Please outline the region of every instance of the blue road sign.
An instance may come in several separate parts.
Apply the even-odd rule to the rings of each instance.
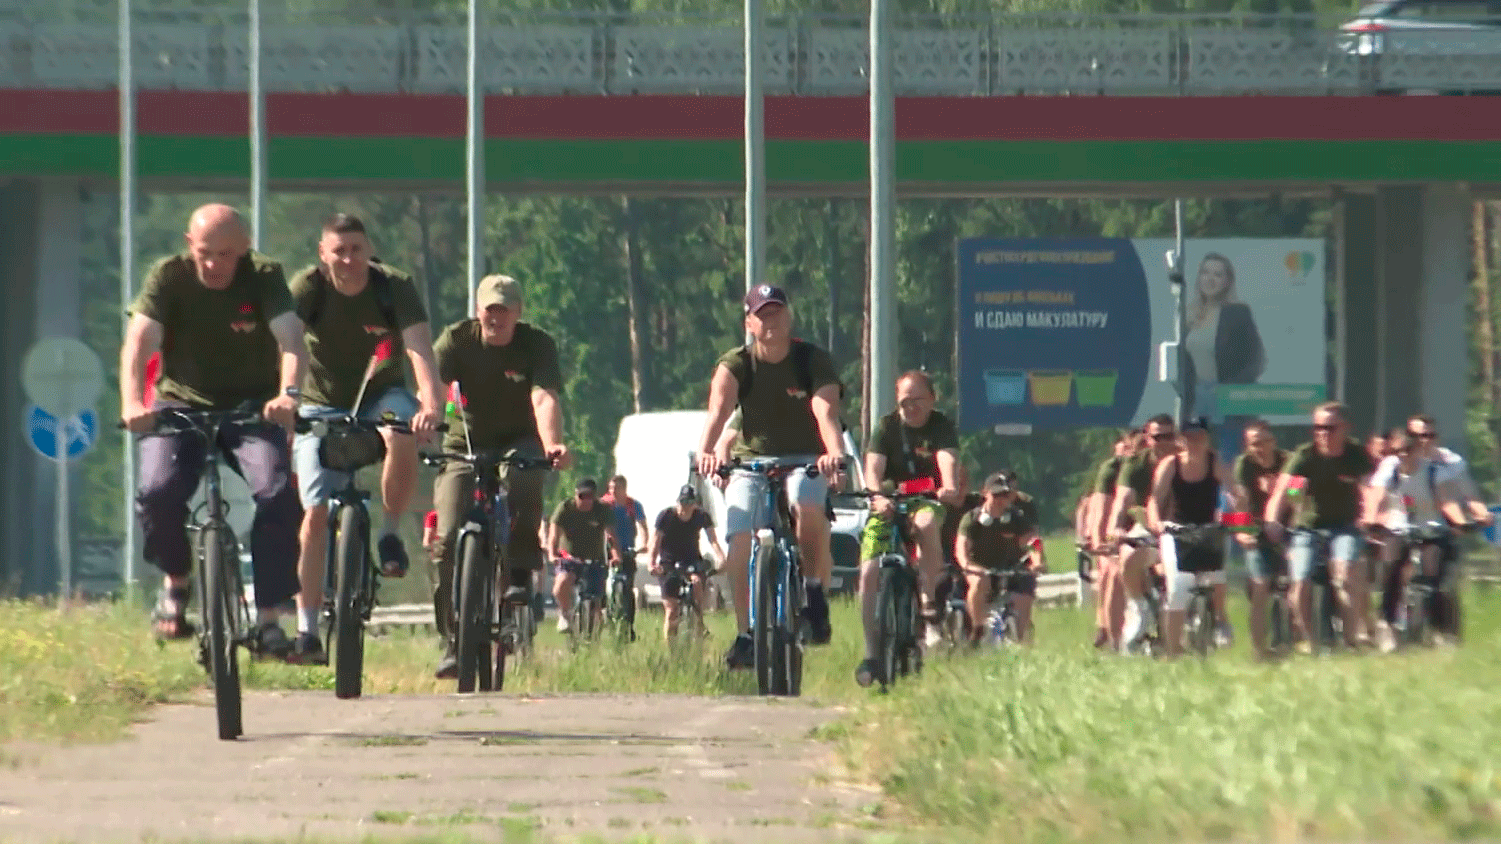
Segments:
[[[42,456],[56,461],[63,449],[59,447],[59,442],[65,443],[67,460],[75,459],[86,453],[98,439],[99,429],[97,414],[91,408],[66,420],[60,420],[33,403],[26,408],[26,423],[28,442]]]

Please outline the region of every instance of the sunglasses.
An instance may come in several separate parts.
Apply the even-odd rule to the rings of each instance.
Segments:
[[[580,492],[576,493],[576,497],[580,500],[591,500],[596,496],[592,493]]]
[[[1316,424],[1312,426],[1314,431],[1325,432],[1332,432],[1336,430],[1338,426],[1331,424]]]
[[[1150,435],[1150,438],[1156,441],[1164,441],[1173,439],[1177,436],[1176,433],[1170,432],[1165,433],[1161,433]]]
[[[1415,438],[1429,440],[1436,438],[1436,432],[1423,432],[1407,431],[1408,436]]]

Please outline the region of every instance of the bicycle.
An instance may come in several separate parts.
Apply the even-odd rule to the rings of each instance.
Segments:
[[[379,573],[370,545],[369,493],[358,488],[356,472],[385,460],[386,450],[381,428],[410,435],[410,427],[393,419],[367,420],[348,414],[334,417],[296,419],[296,433],[310,433],[319,438],[318,457],[323,468],[345,474],[345,484],[331,495],[328,505],[327,547],[322,614],[327,627],[326,640],[331,642],[335,672],[335,695],[342,700],[361,697],[364,654],[364,630],[378,601]]]
[[[1148,568],[1146,575],[1147,580],[1143,593],[1147,608],[1140,633],[1131,641],[1121,643],[1121,650],[1128,654],[1138,654],[1150,657],[1160,654],[1162,650],[1161,610],[1165,589],[1165,583],[1160,575]],[[1121,536],[1114,542],[1117,551],[1119,547],[1148,548],[1155,544],[1156,538],[1149,534],[1134,536]]]
[[[946,560],[947,570],[949,574],[950,590],[942,610],[940,633],[945,645],[953,651],[968,644],[973,627],[966,603],[968,588],[967,578],[954,559]]]
[[[621,553],[621,562],[611,570],[606,586],[605,607],[606,625],[613,630],[619,642],[629,642],[635,639],[634,625],[636,610],[636,599],[634,586],[636,561],[635,549],[627,549]]]
[[[499,477],[500,468],[507,467],[522,471],[553,468],[552,458],[534,458],[493,451],[463,453],[445,452],[421,455],[424,463],[435,468],[452,461],[469,465],[474,473],[475,499],[458,532],[455,556],[454,597],[457,619],[458,693],[498,691],[503,688],[507,658],[528,653],[536,630],[529,588],[510,585],[511,569],[505,562],[510,533],[509,492]],[[495,596],[499,585],[502,597],[498,604]]]
[[[933,483],[929,481],[925,484],[901,484],[896,493],[863,492],[857,495],[864,498],[886,497],[893,502],[894,509],[885,550],[876,560],[878,579],[876,610],[877,674],[876,679],[883,693],[900,677],[919,673],[922,666],[920,631],[921,600],[918,577],[912,563],[912,550],[916,542],[910,531],[909,520],[915,502],[936,500],[931,490]]]
[[[569,615],[569,643],[571,648],[577,648],[581,642],[595,640],[599,632],[597,622],[604,608],[605,598],[606,562],[593,560],[578,560],[564,553],[560,556],[558,566],[572,564],[576,568],[575,587],[575,599]]]
[[[758,691],[762,695],[799,696],[801,692],[803,648],[809,632],[802,614],[806,599],[803,572],[786,496],[785,481],[793,472],[802,471],[809,478],[818,476],[817,464],[774,458],[759,458],[746,461],[736,459],[718,469],[720,477],[728,477],[735,469],[762,475],[767,479],[760,506],[771,515],[771,553],[764,553],[761,543],[753,541],[749,565],[750,595],[750,615]]]
[[[1399,643],[1405,646],[1428,646],[1432,644],[1431,615],[1430,607],[1435,597],[1452,589],[1453,565],[1444,579],[1424,574],[1424,556],[1429,547],[1442,554],[1442,546],[1451,540],[1455,531],[1471,531],[1479,528],[1471,523],[1452,526],[1448,522],[1430,521],[1421,524],[1382,529],[1388,536],[1407,542],[1407,564],[1412,567],[1402,591],[1395,628]]]
[[[243,735],[242,698],[237,647],[243,646],[253,655],[260,653],[246,600],[240,566],[239,541],[227,520],[228,504],[224,501],[220,473],[221,458],[217,442],[223,427],[263,422],[260,407],[248,403],[229,410],[192,410],[181,408],[158,408],[153,434],[198,434],[206,447],[201,476],[205,491],[202,503],[190,514],[187,529],[193,536],[199,571],[199,599],[202,624],[199,635],[199,660],[213,682],[218,735],[221,740],[234,740]]]
[[[1194,582],[1190,590],[1190,598],[1185,617],[1184,636],[1189,649],[1203,657],[1218,647],[1216,636],[1219,621],[1213,607],[1213,572],[1192,572]],[[1167,521],[1163,526],[1164,534],[1174,537],[1180,562],[1184,553],[1195,548],[1209,550],[1222,560],[1224,535],[1220,524],[1185,525]]]
[[[710,572],[706,568],[703,560],[692,560],[686,562],[664,565],[663,597],[667,598],[670,592],[674,593],[679,606],[678,631],[677,635],[680,640],[691,642],[698,641],[701,635],[703,610],[699,603],[695,581],[699,581],[707,589]]]

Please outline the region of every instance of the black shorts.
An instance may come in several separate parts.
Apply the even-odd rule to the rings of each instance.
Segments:
[[[1015,569],[991,569],[989,573],[991,596],[992,601],[997,597],[996,592],[1004,575],[1010,575],[1006,585],[1007,593],[1035,597],[1037,589],[1037,577],[1032,572]]]
[[[692,576],[695,572],[707,580],[708,568],[702,560],[695,560],[678,563],[662,563],[664,573],[658,578],[663,600],[678,600],[688,588]]]

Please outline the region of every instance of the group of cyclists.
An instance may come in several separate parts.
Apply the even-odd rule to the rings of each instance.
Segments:
[[[204,457],[202,440],[155,426],[162,408],[225,409],[255,405],[263,418],[223,428],[215,445],[246,481],[256,506],[250,537],[258,653],[299,663],[327,664],[319,634],[330,496],[346,479],[322,465],[317,433],[294,433],[295,420],[348,415],[406,423],[383,431],[382,518],[374,552],[384,577],[403,577],[410,561],[397,529],[414,492],[419,440],[441,433],[445,452],[501,451],[571,465],[562,425],[563,378],[556,343],[546,331],[524,320],[523,285],[507,275],[487,275],[475,291],[475,313],[443,329],[435,341],[413,277],[378,260],[362,221],[336,213],[320,229],[318,260],[286,281],[281,264],[250,249],[247,225],[237,210],[218,204],[197,208],[188,222],[185,251],[156,262],[132,305],[120,358],[122,423],[138,435],[140,478],[136,501],[147,557],[165,576],[153,624],[159,637],[178,640],[195,634],[186,614],[193,552],[184,525]],[[1266,600],[1268,577],[1286,564],[1305,642],[1310,620],[1304,587],[1324,548],[1352,644],[1389,638],[1390,601],[1375,620],[1362,548],[1366,527],[1402,519],[1490,520],[1458,456],[1438,446],[1433,420],[1420,416],[1386,439],[1378,456],[1351,439],[1343,407],[1326,403],[1313,412],[1314,440],[1287,455],[1261,422],[1246,427],[1246,452],[1228,469],[1211,450],[1209,426],[1158,416],[1120,438],[1079,510],[1081,541],[1097,556],[1099,593],[1097,646],[1125,648],[1141,633],[1152,576],[1164,578],[1168,640],[1181,628],[1185,589],[1203,572],[1220,573],[1213,593],[1223,641],[1233,636],[1224,608],[1223,551],[1205,543],[1182,544],[1165,525],[1211,523],[1224,505],[1256,515],[1260,531],[1235,535],[1250,572],[1253,605]],[[829,352],[792,336],[792,308],[785,289],[761,284],[743,299],[747,344],[725,351],[713,368],[695,469],[725,492],[724,550],[692,483],[655,520],[652,532],[618,476],[602,499],[593,481],[583,481],[544,523],[544,471],[501,469],[512,515],[502,574],[527,592],[548,558],[559,564],[552,588],[564,630],[583,562],[605,562],[634,574],[635,541],[650,536],[648,566],[662,582],[668,636],[674,633],[685,588],[702,603],[706,575],[698,537],[708,536],[728,581],[738,631],[724,658],[729,669],[752,668],[748,571],[755,533],[773,520],[763,505],[767,479],[738,461],[763,457],[804,462],[817,470],[787,476],[787,506],[805,577],[804,622],[809,645],[826,645],[833,635],[825,586],[831,575],[829,492],[848,468],[840,409],[844,392]],[[956,589],[964,591],[972,641],[984,634],[992,574],[1005,570],[1022,640],[1030,640],[1030,606],[1044,561],[1036,505],[1010,472],[993,472],[971,493],[959,458],[956,426],[939,410],[931,377],[911,370],[893,384],[897,408],[877,423],[863,459],[870,511],[862,542],[860,587],[866,654],[854,673],[863,686],[875,679],[875,569],[894,522],[893,493],[922,489],[927,499],[906,512],[927,643],[935,641],[940,607]],[[472,471],[450,461],[434,480],[434,610],[445,648],[436,674],[454,677],[453,554],[457,531],[474,495]],[[296,608],[295,639],[282,630],[279,609],[292,598]],[[1261,649],[1266,635],[1253,608],[1251,635]],[[417,394],[407,391],[401,358],[409,360]],[[1433,565],[1451,564],[1455,547],[1449,542]],[[1399,560],[1400,542],[1387,541],[1383,554]]]
[[[160,410],[258,408],[261,419],[224,427],[214,445],[247,483],[256,507],[249,539],[255,589],[253,642],[259,655],[321,665],[328,659],[319,636],[330,497],[347,479],[321,465],[318,433],[294,433],[296,419],[345,416],[405,423],[380,430],[385,445],[380,482],[383,514],[374,551],[382,576],[404,577],[410,562],[398,529],[416,484],[419,440],[441,434],[446,452],[501,451],[571,465],[562,425],[562,377],[556,344],[546,331],[524,320],[523,286],[508,275],[487,275],[475,291],[475,313],[434,335],[413,277],[377,259],[363,222],[348,214],[334,214],[320,228],[317,260],[287,281],[281,264],[252,250],[245,218],[231,206],[210,203],[192,212],[182,251],[153,265],[130,309],[120,357],[122,423],[137,435],[140,472],[137,501],[146,559],[162,570],[165,582],[152,624],[160,638],[183,639],[195,634],[187,615],[193,551],[184,524],[205,455],[202,439],[156,425]],[[697,472],[723,486],[727,506],[723,560],[739,630],[725,658],[730,669],[751,667],[747,572],[753,534],[771,518],[757,506],[764,477],[731,465],[732,457],[803,457],[819,471],[800,474],[787,485],[806,576],[805,618],[812,645],[827,644],[832,634],[824,585],[832,573],[828,486],[842,477],[846,462],[839,408],[843,391],[828,352],[791,336],[792,310],[784,289],[763,284],[748,291],[743,322],[752,342],[723,354],[709,383],[708,419],[697,449]],[[933,506],[918,513],[916,560],[922,570],[924,611],[932,612],[944,555],[937,534],[958,510],[958,563],[981,595],[980,571],[1016,562],[1035,534],[1035,520],[1008,474],[988,477],[977,500],[963,491],[952,423],[933,409],[933,384],[923,373],[907,373],[897,384],[899,410],[883,421],[865,463],[872,492],[923,475],[934,480]],[[544,472],[502,470],[512,515],[504,561],[509,584],[528,590],[549,556],[560,563],[552,592],[566,611],[583,561],[605,557],[616,566],[632,566],[634,550],[612,523],[613,503],[598,503],[593,482],[582,483],[543,526]],[[691,485],[657,519],[648,562],[668,596],[668,633],[676,620],[672,601],[685,587],[703,596],[698,537],[715,533]],[[459,524],[474,494],[472,472],[449,461],[434,480],[433,550],[436,624],[447,646],[437,674],[454,676],[453,551]],[[296,608],[295,639],[281,627],[281,607],[291,600]],[[873,500],[872,537],[891,511],[879,496]],[[417,395],[407,391],[401,358],[410,362]],[[632,537],[645,525],[642,513],[625,521]],[[691,564],[694,576],[680,579],[676,570]]]
[[[1156,584],[1166,599],[1160,622],[1167,653],[1178,653],[1188,592],[1202,579],[1210,583],[1218,644],[1229,645],[1234,635],[1225,605],[1226,557],[1236,553],[1244,560],[1251,603],[1248,626],[1256,654],[1270,657],[1266,608],[1273,579],[1286,577],[1296,650],[1310,652],[1314,641],[1309,584],[1316,574],[1326,575],[1336,597],[1341,633],[1348,647],[1395,649],[1402,587],[1416,576],[1436,585],[1428,611],[1440,640],[1459,636],[1458,602],[1448,579],[1459,553],[1455,532],[1492,523],[1492,517],[1460,456],[1439,444],[1436,420],[1422,413],[1364,445],[1352,437],[1346,408],[1330,401],[1312,410],[1312,440],[1289,452],[1279,448],[1270,425],[1257,419],[1244,426],[1244,452],[1229,466],[1212,450],[1207,422],[1197,418],[1177,430],[1172,415],[1153,416],[1142,428],[1123,432],[1076,510],[1078,539],[1095,561],[1091,578],[1097,586],[1096,647],[1131,650],[1151,622],[1146,592]],[[1438,536],[1424,542],[1420,571],[1411,563],[1408,527],[1434,526]],[[1179,542],[1182,529],[1233,525],[1233,530],[1199,530],[1195,542]],[[1381,587],[1380,615],[1372,601],[1373,586]]]

